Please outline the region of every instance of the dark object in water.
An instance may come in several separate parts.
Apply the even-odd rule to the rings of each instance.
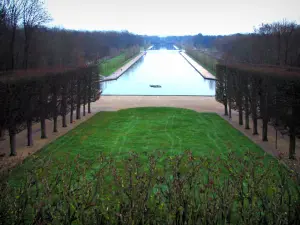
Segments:
[[[161,86],[159,85],[150,85],[150,87],[157,88],[161,88]]]

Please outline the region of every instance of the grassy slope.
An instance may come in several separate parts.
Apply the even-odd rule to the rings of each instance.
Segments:
[[[135,55],[131,58],[127,60],[125,60],[125,54],[123,53],[115,57],[104,62],[100,63],[99,68],[100,74],[105,76],[109,76],[110,75],[118,69],[123,66],[135,57],[138,55]]]
[[[191,150],[195,155],[216,156],[221,156],[229,151],[233,151],[238,153],[242,153],[249,149],[256,152],[260,155],[264,154],[262,150],[245,136],[216,114],[210,113],[198,113],[192,110],[173,108],[153,108],[136,108],[114,112],[100,112],[87,121],[77,127],[47,146],[32,157],[27,158],[24,163],[15,169],[12,174],[11,178],[16,181],[21,177],[25,169],[31,169],[34,163],[33,158],[49,157],[53,159],[64,159],[66,154],[69,154],[68,159],[65,163],[71,162],[77,154],[87,160],[93,160],[101,152],[111,153],[116,157],[121,157],[127,154],[128,151],[133,150],[140,152],[146,151],[167,150],[169,155],[178,154],[185,150]],[[145,164],[147,160],[145,157]]]
[[[216,76],[215,70],[214,72],[210,67],[209,67],[202,63],[191,55],[186,52],[187,56],[188,55],[193,59],[200,65],[208,71],[213,75]]]

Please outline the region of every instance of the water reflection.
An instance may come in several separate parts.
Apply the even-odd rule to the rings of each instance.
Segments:
[[[158,50],[151,50],[129,69],[117,80],[105,82],[103,85],[103,95],[194,95],[215,96],[215,81],[205,79],[192,67],[186,61],[178,52],[177,50],[171,51],[164,49]],[[149,85],[160,85],[162,88],[153,88]]]

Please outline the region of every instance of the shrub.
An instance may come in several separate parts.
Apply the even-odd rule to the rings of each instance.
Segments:
[[[119,162],[111,156],[102,154],[93,162],[85,161],[78,156],[72,164],[65,164],[65,159],[55,162],[48,159],[40,159],[36,157],[35,170],[25,172],[27,176],[21,181],[14,182],[10,179],[1,184],[1,204],[0,220],[8,224],[299,224],[300,197],[299,180],[297,176],[274,160],[268,160],[249,152],[242,156],[231,153],[227,156],[219,157],[215,159],[193,156],[191,152],[187,151],[182,154],[171,157],[166,157],[164,152],[159,151],[154,155],[144,153],[139,155],[133,152]],[[148,165],[140,164],[142,156],[148,158]]]

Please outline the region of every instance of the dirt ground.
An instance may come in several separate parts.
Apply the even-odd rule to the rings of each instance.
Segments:
[[[229,121],[228,118],[223,116],[223,106],[219,103],[215,101],[214,97],[190,96],[101,96],[100,99],[92,104],[92,113],[85,116],[71,124],[68,121],[68,127],[63,128],[59,125],[57,134],[52,132],[53,126],[51,121],[47,121],[46,124],[47,139],[40,139],[40,124],[35,124],[33,127],[33,134],[34,146],[26,147],[26,130],[25,130],[18,134],[16,139],[17,145],[17,156],[11,157],[9,155],[9,138],[6,133],[4,140],[0,140],[0,172],[4,172],[12,168],[23,161],[28,156],[34,153],[43,147],[69,131],[88,119],[96,113],[100,111],[114,111],[127,108],[153,106],[178,107],[191,109],[200,112],[213,112],[217,113],[225,119],[234,127],[243,133],[267,152],[277,157],[279,155],[283,156],[283,161],[293,169],[300,171],[300,144],[299,139],[297,139],[296,150],[296,160],[288,160],[288,155],[289,137],[278,135],[278,149],[275,148],[275,131],[273,127],[269,126],[268,137],[269,142],[263,142],[260,135],[252,136],[252,130],[245,130],[243,126],[238,125],[238,119],[237,112],[233,112],[233,118]],[[61,118],[58,118],[58,124],[61,125]],[[259,121],[258,127],[261,128],[261,121]]]

